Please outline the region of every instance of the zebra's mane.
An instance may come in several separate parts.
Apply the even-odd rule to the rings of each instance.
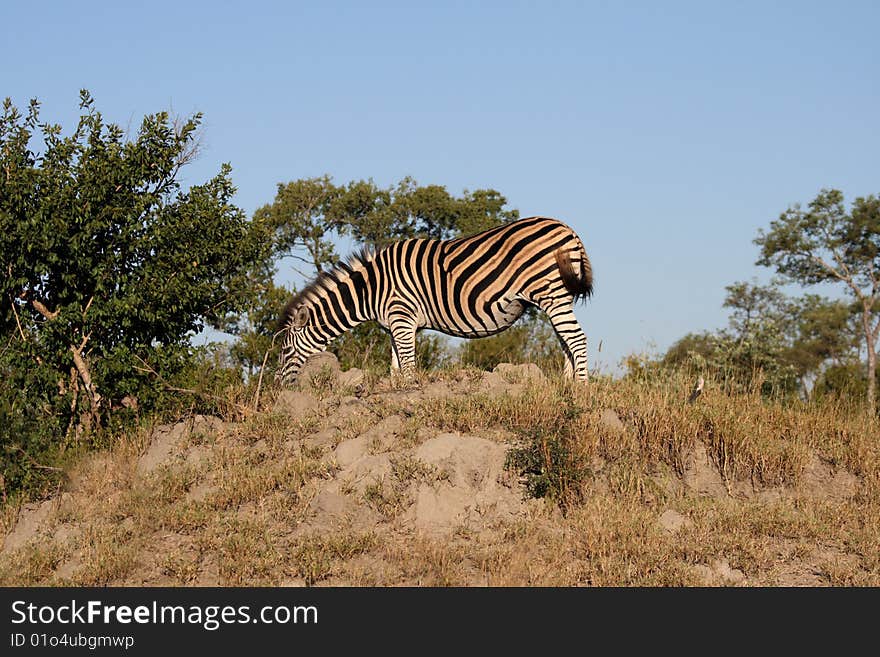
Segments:
[[[285,306],[277,321],[277,331],[286,328],[299,306],[309,294],[319,289],[328,287],[334,283],[339,282],[345,276],[351,273],[357,264],[367,265],[376,257],[376,251],[369,247],[363,247],[345,260],[340,260],[332,268],[320,272],[315,279],[310,282],[301,290],[292,296]]]

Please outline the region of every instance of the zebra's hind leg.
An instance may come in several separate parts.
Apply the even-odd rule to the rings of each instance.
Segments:
[[[551,322],[565,354],[566,360],[564,371],[565,378],[573,378],[580,381],[588,381],[587,339],[573,312],[572,303],[568,300],[552,300],[538,303],[539,307],[546,312]]]
[[[573,379],[575,370],[574,362],[570,353],[567,347],[560,337],[560,342],[564,347],[565,361],[564,365],[563,374],[564,378],[569,379]],[[557,335],[558,338],[558,332]]]

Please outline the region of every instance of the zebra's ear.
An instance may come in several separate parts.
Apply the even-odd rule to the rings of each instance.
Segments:
[[[294,317],[293,323],[295,327],[300,328],[304,327],[308,322],[309,316],[308,309],[304,306],[299,308]]]

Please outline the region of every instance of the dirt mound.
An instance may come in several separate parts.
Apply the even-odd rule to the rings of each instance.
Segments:
[[[222,431],[225,425],[219,418],[201,415],[197,415],[191,418],[175,424],[157,426],[153,431],[151,440],[144,454],[138,459],[137,472],[142,475],[149,474],[167,462],[185,446],[189,444],[193,436],[201,436],[214,435]],[[204,455],[197,452],[189,458],[199,459]]]
[[[76,585],[389,584],[601,583],[625,544],[627,532],[670,551],[661,561],[676,563],[673,581],[707,586],[776,583],[807,585],[828,583],[828,573],[857,571],[868,566],[836,544],[810,550],[775,539],[741,547],[751,559],[763,549],[773,566],[764,573],[735,554],[736,543],[721,541],[713,552],[714,536],[743,505],[783,505],[810,499],[817,504],[851,505],[860,491],[861,479],[812,455],[796,485],[764,490],[750,482],[725,480],[704,444],[698,441],[685,453],[680,467],[652,470],[639,480],[623,477],[614,460],[595,461],[591,499],[565,516],[555,504],[528,498],[523,479],[506,467],[510,450],[524,440],[479,418],[486,408],[517,410],[522,405],[544,403],[536,392],[550,384],[536,366],[501,364],[492,372],[470,372],[411,383],[390,378],[366,387],[363,372],[341,370],[334,358],[325,355],[308,364],[299,388],[265,395],[266,410],[236,424],[201,415],[158,427],[110,452],[91,454],[71,473],[65,491],[56,499],[22,506],[0,552],[0,581]],[[606,407],[596,410],[596,426],[606,440],[624,440],[633,429],[627,415]],[[621,502],[622,491],[635,491],[640,503]],[[609,516],[608,506],[621,509],[621,517]],[[691,548],[676,550],[676,544],[690,541]],[[619,577],[633,577],[629,564]],[[443,414],[458,413],[457,425]]]
[[[55,505],[51,499],[38,503],[28,503],[23,505],[19,511],[18,518],[11,532],[6,536],[3,546],[3,552],[11,552],[25,545],[39,536],[40,532],[44,528]]]
[[[474,529],[516,519],[526,512],[522,494],[504,467],[507,450],[505,446],[485,439],[453,433],[444,433],[427,441],[414,450],[414,456],[419,464],[425,464],[433,476],[414,485],[411,495],[415,500],[407,514],[416,528],[442,533],[449,533],[462,526]]]

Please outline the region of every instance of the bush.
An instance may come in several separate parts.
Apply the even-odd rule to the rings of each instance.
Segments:
[[[242,210],[230,203],[234,193],[228,164],[206,183],[182,190],[177,174],[195,155],[200,114],[178,123],[162,112],[145,117],[137,134],[129,140],[119,126],[105,123],[87,91],[81,92],[81,118],[70,136],[39,118],[39,103],[33,100],[25,116],[7,98],[0,119],[0,259],[5,270],[0,278],[0,334],[2,338],[0,399],[4,436],[3,468],[8,489],[34,485],[36,462],[121,422],[141,411],[160,410],[168,382],[201,365],[189,339],[207,325],[218,327],[245,307],[252,295],[254,269],[259,271],[268,255],[263,227],[248,222]]]

